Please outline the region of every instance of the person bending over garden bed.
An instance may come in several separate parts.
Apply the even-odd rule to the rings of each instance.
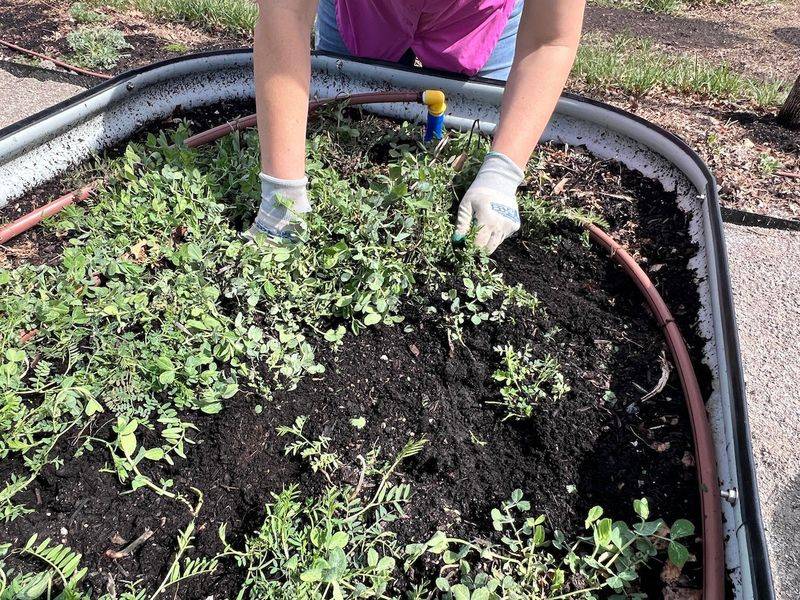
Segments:
[[[508,81],[493,146],[459,206],[454,241],[463,240],[473,222],[479,227],[475,243],[491,254],[501,242],[521,227],[515,191],[523,179],[523,170],[555,106],[575,58],[586,0],[369,0],[260,0],[260,12],[255,33],[254,56],[258,126],[261,148],[261,206],[248,234],[289,240],[311,206],[306,193],[305,142],[310,80],[310,54],[308,40],[317,10],[316,48],[348,55],[411,64],[417,57],[426,67]]]

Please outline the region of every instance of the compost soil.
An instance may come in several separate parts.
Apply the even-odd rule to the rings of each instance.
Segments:
[[[221,414],[190,416],[199,429],[185,459],[174,466],[154,462],[151,478],[173,478],[177,490],[201,489],[204,501],[198,516],[194,555],[211,555],[221,549],[217,529],[227,522],[229,541],[237,546],[262,523],[264,503],[293,481],[304,494],[320,493],[327,483],[301,460],[283,455],[286,439],[277,437],[276,426],[291,424],[297,415],[308,415],[308,437],[326,435],[346,466],[335,475],[354,485],[358,479],[358,457],[377,445],[388,459],[412,437],[429,440],[422,453],[402,464],[398,475],[415,490],[405,517],[392,525],[401,542],[424,541],[439,528],[465,538],[494,538],[489,512],[519,488],[532,503],[532,512],[547,515],[549,526],[571,534],[582,533],[586,510],[598,503],[615,519],[633,520],[632,499],[648,496],[652,514],[669,522],[685,517],[700,526],[699,504],[690,425],[681,390],[661,335],[635,288],[609,258],[587,243],[579,229],[563,224],[530,237],[508,240],[493,257],[510,284],[519,283],[541,299],[540,311],[512,308],[505,322],[466,326],[462,343],[452,343],[427,307],[445,308],[438,288],[405,305],[402,326],[371,326],[357,336],[347,335],[338,351],[323,342],[315,351],[326,372],[303,379],[294,391],[277,391],[269,402],[247,389],[228,401]],[[60,541],[82,553],[89,587],[94,594],[121,588],[124,580],[142,580],[154,587],[165,576],[174,552],[176,534],[192,520],[184,505],[150,493],[127,494],[113,474],[102,472],[107,456],[100,450],[74,457],[76,438],[62,438],[56,452],[65,459],[61,467],[48,466],[18,499],[36,510],[0,527],[0,541],[22,544],[34,533]],[[696,252],[687,233],[687,217],[677,208],[675,194],[612,161],[602,163],[579,151],[550,147],[545,149],[545,177],[526,183],[554,201],[593,206],[608,219],[612,233],[636,254],[672,309],[688,341],[704,391],[708,394],[710,375],[700,362],[701,340],[695,329],[700,300],[687,261]],[[558,402],[544,404],[526,421],[503,420],[503,412],[488,402],[499,399],[499,388],[492,375],[499,365],[496,345],[530,346],[535,357],[555,356],[572,390]],[[177,598],[235,598],[244,575],[234,564],[224,561],[217,573],[181,584]],[[660,563],[641,575],[647,597],[661,597]],[[153,534],[133,555],[115,560],[106,555],[149,531]],[[680,584],[697,588],[699,561],[687,563]],[[111,438],[110,423],[96,422],[86,434]],[[9,460],[0,469],[3,481],[20,468],[19,461]],[[656,387],[665,369],[670,370],[666,385],[647,401],[642,396]],[[552,186],[566,175],[574,180],[557,191]],[[349,421],[364,416],[367,425],[358,430]],[[579,198],[568,193],[574,184],[586,192]],[[692,552],[699,555],[699,543],[690,543]]]

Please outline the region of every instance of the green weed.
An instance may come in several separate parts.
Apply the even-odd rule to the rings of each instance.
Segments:
[[[784,167],[781,161],[767,153],[761,153],[759,157],[759,169],[763,174],[770,175]]]
[[[655,89],[686,93],[695,93],[712,98],[751,101],[765,107],[780,105],[788,92],[788,83],[781,81],[764,81],[739,74],[726,64],[713,65],[692,56],[668,54],[654,46],[652,40],[625,35],[618,35],[608,40],[595,36],[588,36],[580,46],[572,74],[574,78],[594,88],[616,88],[638,96],[643,96]]]
[[[207,30],[216,31],[223,31],[238,35],[251,36],[258,16],[257,4],[251,0],[112,0],[115,6],[122,9],[130,7],[152,16],[172,22],[182,21]]]
[[[675,14],[681,13],[691,9],[696,6],[709,5],[707,4],[720,5],[732,4],[739,0],[590,0],[590,4],[597,6],[658,13]],[[769,2],[774,0],[761,0],[764,2]]]
[[[395,535],[387,526],[403,515],[402,508],[412,498],[409,484],[391,484],[390,479],[400,463],[420,452],[426,440],[409,441],[393,461],[377,467],[377,455],[366,461],[361,481],[368,478],[375,487],[375,493],[363,498],[364,487],[355,488],[331,486],[318,498],[301,498],[296,486],[286,488],[265,506],[265,520],[259,531],[247,538],[243,549],[237,550],[226,539],[226,527],[221,527],[220,533],[225,549],[222,556],[231,557],[248,573],[239,597],[247,593],[250,598],[357,598],[384,597],[390,583],[394,583],[397,559],[401,554]]]
[[[0,460],[18,456],[26,466],[0,489],[0,516],[9,521],[31,510],[15,500],[47,463],[60,464],[59,445],[64,434],[77,432],[78,453],[100,451],[109,456],[108,470],[133,490],[146,490],[183,503],[191,513],[197,513],[196,492],[156,476],[158,463],[179,464],[196,433],[187,413],[218,414],[230,398],[244,391],[256,397],[254,412],[263,411],[275,389],[292,389],[305,375],[322,373],[313,350],[315,344],[341,345],[367,327],[399,325],[404,304],[446,296],[447,302],[428,309],[440,313],[440,326],[456,341],[465,326],[506,319],[511,307],[540,310],[538,298],[521,287],[508,285],[486,257],[471,246],[453,248],[449,210],[488,148],[486,140],[455,134],[437,155],[417,143],[415,130],[407,124],[387,133],[384,125],[364,116],[356,127],[337,106],[311,123],[307,150],[311,200],[315,207],[294,247],[244,242],[237,233],[252,214],[259,198],[257,133],[236,133],[200,150],[185,148],[186,126],[129,145],[121,157],[99,162],[95,170],[106,182],[91,203],[71,206],[46,224],[67,239],[60,261],[0,270]],[[412,496],[411,486],[392,477],[403,460],[421,451],[424,439],[409,443],[392,461],[383,462],[376,448],[362,458],[360,483],[354,488],[335,483],[342,460],[323,437],[307,436],[305,417],[280,431],[291,438],[287,447],[328,479],[328,491],[320,497],[305,498],[290,484],[267,505],[264,526],[242,543],[225,541],[225,551],[219,557],[187,558],[194,534],[192,525],[181,533],[174,562],[156,592],[159,596],[185,578],[211,573],[225,557],[238,563],[245,572],[244,596],[280,598],[307,591],[314,597],[384,593],[396,582],[404,554],[390,528]],[[530,414],[537,402],[555,400],[569,389],[550,358],[538,364],[524,350],[505,361],[501,380],[514,415]],[[558,209],[527,195],[520,202],[534,229],[565,220],[589,220],[593,216]],[[70,583],[67,570],[9,575],[0,561],[0,581],[9,589],[43,580],[57,589]],[[150,597],[134,582],[118,598],[140,600]],[[465,153],[464,169],[454,178],[452,164]],[[386,153],[388,164],[373,164],[373,152]],[[418,598],[431,583],[416,581]],[[353,419],[353,428],[365,427],[365,419]],[[29,342],[19,336],[35,331]]]
[[[186,44],[180,43],[171,43],[164,46],[164,49],[169,52],[180,53],[186,53],[191,49]]]
[[[294,442],[289,443],[285,448],[285,455],[299,456],[307,460],[313,472],[320,472],[325,476],[329,483],[332,483],[331,475],[341,467],[341,462],[337,454],[328,451],[330,439],[323,435],[315,440],[310,440],[302,433],[307,420],[307,416],[298,416],[292,426],[280,426],[277,430],[279,436],[291,435],[296,438]]]
[[[111,69],[116,65],[121,56],[121,50],[132,48],[125,39],[121,31],[107,27],[97,28],[87,28],[83,27],[75,31],[70,32],[67,36],[67,41],[73,52],[72,60],[78,65],[88,68],[94,68]]]
[[[560,371],[557,361],[549,355],[542,359],[533,359],[530,347],[519,350],[507,344],[501,347],[496,347],[495,351],[501,356],[501,367],[492,374],[493,378],[501,384],[502,401],[490,402],[503,406],[507,414],[506,418],[523,418],[530,417],[539,405],[546,402],[556,402],[571,390]]]
[[[585,523],[588,534],[569,542],[560,531],[554,531],[551,539],[547,538],[544,516],[533,517],[527,515],[531,507],[520,490],[516,490],[509,501],[491,512],[493,527],[501,538],[501,543],[471,541],[450,537],[440,530],[425,543],[413,543],[406,547],[407,558],[405,564],[407,569],[426,554],[441,564],[441,573],[434,583],[444,598],[454,600],[473,598],[598,598],[602,592],[620,594],[612,597],[645,598],[642,594],[630,593],[630,584],[638,579],[638,570],[658,554],[657,544],[667,545],[669,560],[681,569],[689,558],[688,549],[678,540],[694,535],[694,526],[686,520],[677,520],[667,534],[662,520],[648,520],[649,512],[646,499],[634,501],[634,507],[641,520],[630,527],[623,522],[603,517],[604,510],[597,505],[590,510]]]
[[[597,6],[608,7],[632,10],[639,10],[645,12],[654,12],[671,14],[679,12],[685,5],[684,0],[591,0],[591,4]]]
[[[107,17],[103,14],[92,9],[89,4],[82,2],[76,2],[70,7],[69,12],[70,17],[78,24],[93,24],[105,21]]]
[[[339,346],[348,335],[379,324],[398,325],[402,303],[449,287],[454,272],[463,285],[447,293],[450,312],[442,315],[442,326],[457,340],[463,324],[504,319],[510,305],[537,310],[537,297],[519,286],[508,286],[484,255],[452,247],[449,207],[489,144],[457,134],[438,157],[423,151],[407,124],[389,133],[366,118],[360,122],[361,136],[339,135],[338,128],[354,129],[337,107],[311,126],[308,167],[315,210],[299,235],[302,243],[292,247],[243,243],[234,219],[249,220],[259,195],[257,135],[253,132],[229,136],[200,151],[183,147],[187,129],[148,137],[144,143],[129,145],[122,157],[97,165],[107,182],[91,205],[67,207],[51,225],[70,238],[59,263],[0,270],[0,460],[14,453],[24,456],[30,475],[13,477],[0,492],[1,516],[10,520],[25,511],[12,500],[47,462],[60,459],[52,450],[65,432],[95,420],[116,423],[111,433],[83,439],[82,451],[105,450],[111,458],[110,468],[122,482],[188,503],[192,490],[175,490],[171,481],[150,477],[151,464],[181,460],[195,428],[181,416],[188,410],[217,414],[227,400],[244,388],[268,402],[273,388],[293,388],[302,376],[321,372],[307,335]],[[541,226],[578,215],[546,208],[541,199],[522,198],[522,207]],[[388,145],[390,165],[375,167],[367,155],[378,145]],[[471,158],[454,183],[451,163],[466,149]],[[354,164],[350,175],[342,175],[328,165],[342,156]],[[139,430],[159,433],[161,443],[141,447]],[[31,342],[21,343],[20,332],[38,331]]]

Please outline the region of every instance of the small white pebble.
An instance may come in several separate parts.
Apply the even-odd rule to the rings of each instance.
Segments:
[[[63,536],[64,536],[68,535],[68,531],[66,527],[62,527],[60,530],[60,534]]]
[[[380,359],[384,361],[388,361],[389,360],[387,355],[383,354],[385,355],[381,355]]]

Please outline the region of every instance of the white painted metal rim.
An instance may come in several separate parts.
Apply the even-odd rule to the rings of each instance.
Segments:
[[[677,191],[680,206],[691,215],[693,237],[700,250],[692,262],[703,305],[700,327],[708,342],[704,353],[714,376],[714,390],[708,408],[716,444],[721,487],[736,490],[740,499],[734,504],[723,503],[726,535],[726,563],[733,585],[734,598],[773,598],[773,594],[752,460],[742,375],[725,249],[714,180],[706,166],[682,141],[646,121],[609,106],[566,94],[560,101],[543,138],[585,147],[600,158],[613,158]],[[187,109],[226,100],[253,98],[251,52],[240,50],[193,55],[131,71],[0,132],[0,207],[12,201],[37,185],[68,170],[91,155],[130,137],[141,125],[167,116],[179,105]],[[318,97],[385,89],[443,89],[448,97],[447,127],[467,129],[477,117],[484,132],[491,133],[497,120],[503,88],[498,82],[457,79],[447,75],[319,54],[312,58],[312,91]],[[384,115],[413,120],[424,119],[423,109],[417,105],[393,104],[368,107]]]

